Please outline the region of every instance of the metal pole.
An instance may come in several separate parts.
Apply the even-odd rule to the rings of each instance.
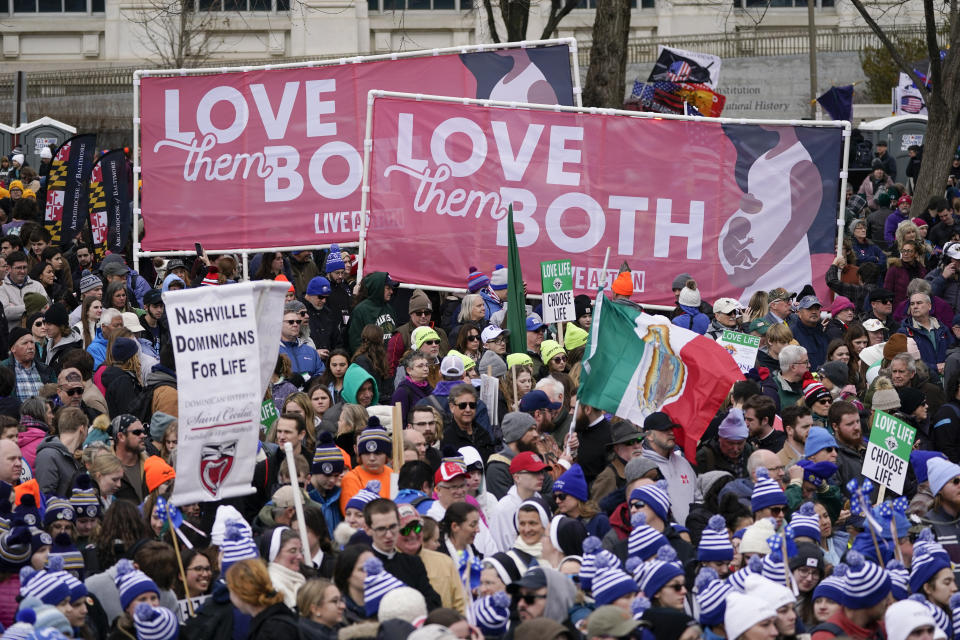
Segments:
[[[808,16],[809,43],[810,87],[810,120],[816,120],[816,98],[818,97],[817,78],[816,39],[815,8],[816,0],[807,0]]]

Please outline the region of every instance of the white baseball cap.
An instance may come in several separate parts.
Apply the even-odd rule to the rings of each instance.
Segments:
[[[481,334],[481,339],[483,343],[491,341],[502,335],[509,335],[509,331],[493,325],[489,325],[484,328]]]
[[[960,259],[960,243],[956,242],[952,242],[947,244],[943,251],[945,255],[949,258],[954,259]]]
[[[442,359],[440,366],[440,374],[446,377],[463,377],[465,370],[463,361],[458,355],[447,355]]]
[[[731,314],[742,308],[739,302],[732,298],[720,298],[713,303],[713,312],[716,313]]]
[[[863,326],[866,331],[880,331],[884,329],[883,323],[879,320],[875,318],[871,318],[863,322]]]

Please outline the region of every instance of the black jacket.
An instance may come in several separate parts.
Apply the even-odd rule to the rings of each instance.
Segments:
[[[444,430],[441,441],[441,448],[448,445],[452,446],[456,449],[466,446],[472,446],[476,448],[479,453],[482,460],[487,460],[495,451],[495,447],[491,437],[487,430],[474,421],[473,425],[472,434],[469,435],[454,423],[448,424]]]
[[[244,615],[235,610],[229,598],[229,592],[224,582],[221,580],[215,583],[212,595],[196,612],[195,617],[189,619],[181,626],[180,637],[184,640],[231,640],[233,635],[234,615]]]
[[[299,630],[297,616],[282,602],[269,607],[254,617],[251,622],[248,640],[267,640],[294,639],[298,638]]]
[[[588,485],[601,473],[607,464],[608,454],[608,447],[612,439],[609,420],[605,418],[592,427],[586,426],[577,429],[576,433],[579,441],[579,448],[577,452],[577,461],[581,467]]]
[[[306,302],[309,322],[310,336],[314,343],[315,348],[332,350],[343,345],[342,328],[342,314],[326,305],[319,309]]]
[[[425,598],[428,611],[438,608],[442,606],[441,598],[433,588],[428,578],[424,564],[418,556],[395,552],[390,559],[373,546],[372,551],[383,563],[384,569],[409,586],[420,592]]]
[[[931,421],[931,426],[933,444],[932,449],[944,453],[949,460],[955,463],[960,462],[960,405],[957,401],[953,400],[942,405]]]
[[[110,366],[105,369],[101,378],[106,391],[105,397],[110,415],[115,416],[125,413],[132,413],[138,398],[143,389],[139,381],[135,375],[116,366]]]

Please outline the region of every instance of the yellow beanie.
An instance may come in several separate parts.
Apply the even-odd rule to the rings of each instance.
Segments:
[[[577,325],[573,323],[567,323],[564,328],[564,345],[567,351],[570,351],[586,344],[588,337],[588,332]]]

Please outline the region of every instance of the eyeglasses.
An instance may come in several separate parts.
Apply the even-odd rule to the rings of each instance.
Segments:
[[[473,409],[477,409],[477,402],[460,402],[455,404],[460,410]]]
[[[203,574],[206,573],[212,573],[212,570],[210,566],[197,566],[195,567],[188,567],[187,571],[192,571]]]
[[[283,321],[287,324],[292,325],[300,325],[302,324],[302,320],[297,319],[297,320],[290,319],[286,319]]]
[[[467,336],[467,341],[478,341],[479,339],[479,335],[473,334]]]
[[[424,345],[439,345],[441,341],[437,340],[427,340],[422,343]]]
[[[801,577],[811,578],[817,576],[819,573],[818,569],[811,567],[799,567],[795,570]]]
[[[371,530],[378,535],[384,535],[384,534],[397,532],[400,526],[396,523],[388,526],[382,527],[376,527]]]
[[[795,363],[796,365],[809,367],[811,365],[810,364],[809,360],[805,361],[802,361]]]
[[[84,391],[84,387],[73,387],[75,388],[64,389],[64,392],[69,396],[78,396],[82,395]]]
[[[499,336],[486,342],[488,343],[505,344],[506,340],[503,336]]]
[[[518,602],[523,601],[527,605],[532,605],[538,600],[547,598],[546,594],[542,595],[530,594],[518,594],[517,597]]]
[[[824,451],[828,453],[832,453],[836,451],[836,448],[832,446],[830,446],[822,449],[822,451]]]
[[[418,311],[414,311],[409,315],[420,316],[426,316],[430,315],[431,312],[427,310],[422,310]]]
[[[400,535],[405,536],[420,534],[422,531],[422,524],[418,522],[416,523],[410,524],[400,529]]]
[[[822,399],[817,401],[818,403],[827,404],[827,405],[832,404],[833,401],[832,398],[824,398]]]

